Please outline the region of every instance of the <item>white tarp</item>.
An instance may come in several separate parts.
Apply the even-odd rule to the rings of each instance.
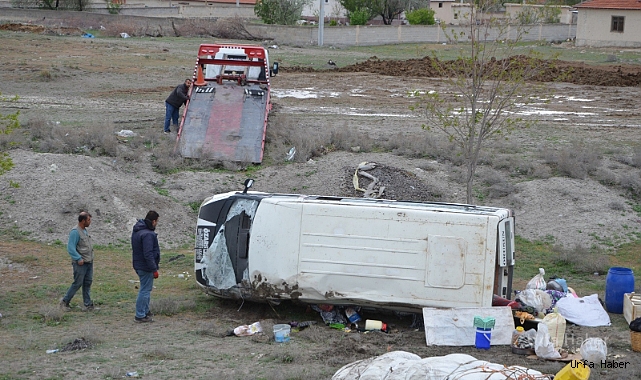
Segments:
[[[514,321],[511,308],[507,306],[501,307],[459,308],[438,309],[436,308],[423,308],[423,313],[427,345],[452,346],[471,346],[475,345],[476,328],[474,326],[474,317],[478,316],[482,318],[493,317],[496,319],[495,326],[492,331],[490,345],[507,345],[511,344],[512,333],[515,328]]]
[[[579,298],[569,296],[559,299],[555,305],[559,313],[567,320],[578,325],[590,327],[605,326],[610,326],[611,322],[609,316],[599,301],[597,293],[592,295]]]
[[[344,366],[333,375],[332,380],[443,380],[447,379],[468,380],[487,380],[510,379],[529,380],[549,378],[537,371],[517,366],[507,367],[503,365],[480,360],[466,354],[452,354],[444,356],[424,358],[409,352],[399,351],[394,351],[379,356],[354,362]]]

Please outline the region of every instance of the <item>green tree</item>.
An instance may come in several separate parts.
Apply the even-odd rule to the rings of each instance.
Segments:
[[[429,8],[423,8],[417,9],[412,11],[406,12],[406,18],[410,25],[435,25],[435,11]]]
[[[0,135],[8,135],[21,126],[18,121],[19,111],[14,113],[0,114]],[[10,156],[5,151],[0,151],[0,175],[2,175],[11,169],[14,165],[12,160]],[[18,97],[16,96],[12,98],[5,98],[0,92],[0,101],[7,102],[17,101]],[[2,149],[1,145],[0,149]]]
[[[495,0],[480,0],[469,14],[463,15],[461,22],[462,29],[448,31],[445,24],[440,25],[450,42],[460,44],[459,57],[454,61],[439,62],[437,58],[432,59],[433,66],[454,91],[450,93],[444,93],[433,91],[425,95],[415,92],[419,100],[413,109],[424,113],[426,122],[422,127],[427,131],[440,131],[459,147],[464,163],[467,202],[472,203],[474,177],[481,151],[484,145],[488,140],[505,137],[516,128],[524,128],[529,125],[518,117],[517,110],[524,105],[531,102],[531,94],[536,93],[536,86],[525,83],[547,68],[542,62],[534,57],[533,52],[525,56],[521,50],[516,51],[523,37],[528,31],[525,25],[512,23],[508,20],[489,17],[488,9],[494,9],[499,2]]]
[[[351,25],[366,25],[369,20],[371,19],[371,15],[369,11],[365,9],[360,9],[349,13],[350,26]]]
[[[347,16],[349,19],[351,25],[364,25],[371,19],[376,16],[376,12],[372,9],[372,0],[340,0],[341,5],[347,12]],[[361,21],[366,18],[365,22]]]
[[[255,5],[254,12],[265,24],[293,25],[300,19],[304,6],[308,4],[311,0],[258,0]]]

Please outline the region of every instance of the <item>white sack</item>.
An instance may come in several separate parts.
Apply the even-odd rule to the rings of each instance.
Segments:
[[[331,380],[434,380],[455,379],[460,380],[539,379],[547,379],[540,372],[517,366],[506,367],[502,365],[479,360],[469,355],[461,354],[453,354],[437,357],[431,357],[422,359],[417,355],[408,352],[394,351],[380,356],[357,361],[344,366],[335,373]]]
[[[503,307],[457,308],[440,309],[436,308],[423,308],[423,314],[426,338],[427,345],[450,346],[475,346],[476,329],[474,326],[474,317],[479,316],[483,318],[490,317],[495,317],[495,325],[491,332],[491,345],[511,345],[512,333],[515,328],[512,310],[508,305]]]
[[[556,350],[554,345],[549,334],[547,325],[544,323],[539,323],[535,340],[535,351],[536,355],[540,358],[547,359],[560,359],[561,357],[560,353]]]
[[[581,326],[595,327],[600,326],[610,326],[611,324],[609,316],[602,306],[598,298],[597,293],[589,296],[579,298],[571,297],[564,297],[557,301],[556,306],[558,313],[562,315],[566,320]]]

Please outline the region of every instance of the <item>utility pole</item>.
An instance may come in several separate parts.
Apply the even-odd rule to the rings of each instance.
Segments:
[[[325,0],[319,0],[320,2],[319,10],[318,33],[318,46],[323,46],[323,42],[324,36],[323,37],[324,29],[324,4]]]

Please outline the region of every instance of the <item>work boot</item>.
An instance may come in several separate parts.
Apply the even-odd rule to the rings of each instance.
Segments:
[[[99,307],[95,307],[93,303],[92,304],[85,306],[82,307],[82,311],[97,311],[101,309]]]
[[[62,298],[59,303],[59,307],[64,311],[71,311],[71,308],[68,302],[65,301],[64,298]]]
[[[135,317],[134,321],[138,323],[146,323],[153,322],[153,319],[151,318],[152,317],[146,316],[142,318],[136,317]]]

